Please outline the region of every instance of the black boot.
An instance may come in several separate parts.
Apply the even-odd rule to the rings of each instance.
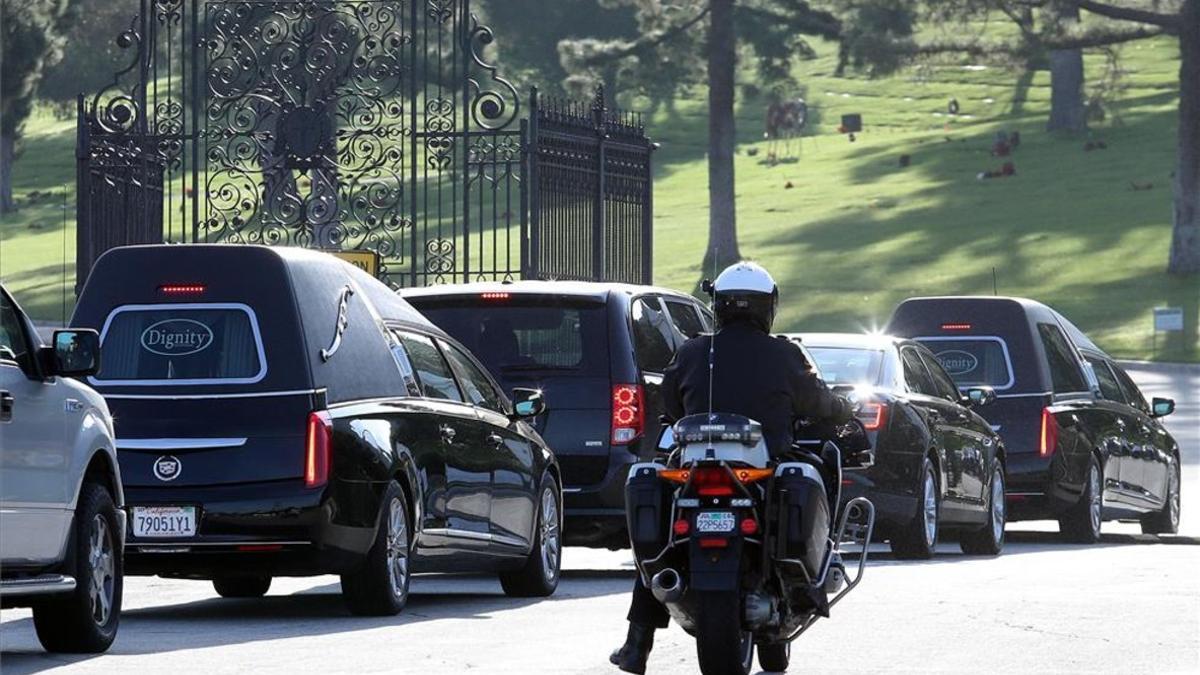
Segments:
[[[620,670],[638,675],[644,675],[648,657],[653,645],[655,627],[630,622],[626,642],[617,650],[610,655],[610,662],[619,667]]]

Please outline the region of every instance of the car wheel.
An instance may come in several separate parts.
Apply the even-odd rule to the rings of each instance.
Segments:
[[[116,507],[111,495],[105,487],[90,481],[83,484],[76,509],[73,548],[76,588],[72,593],[46,600],[33,607],[34,624],[39,640],[49,652],[98,653],[107,650],[115,638],[119,623],[123,585],[122,544]]]
[[[1093,456],[1090,461],[1083,493],[1077,503],[1059,520],[1061,533],[1066,540],[1076,543],[1091,544],[1100,541],[1103,512],[1102,490],[1103,474],[1100,464]]]
[[[926,457],[923,465],[918,493],[918,509],[910,523],[897,529],[890,540],[891,550],[897,559],[931,559],[934,555],[939,535],[940,499],[937,478],[932,462]]]
[[[993,469],[988,501],[988,522],[981,528],[971,532],[964,533],[960,541],[961,550],[966,554],[995,556],[1000,553],[1004,544],[1006,520],[1005,481],[1004,466],[997,460],[993,462]]]
[[[760,666],[764,671],[781,673],[787,671],[790,663],[790,642],[757,645],[757,655]]]
[[[542,482],[533,547],[523,567],[517,570],[500,574],[501,585],[506,594],[513,597],[545,597],[553,594],[557,587],[560,575],[562,551],[560,495],[557,483],[552,476],[546,475]]]
[[[230,598],[253,598],[265,596],[271,585],[272,577],[264,575],[248,575],[244,576],[232,576],[213,578],[213,587],[221,597]]]
[[[364,616],[386,616],[398,614],[407,602],[411,577],[410,556],[413,537],[406,497],[398,483],[393,480],[386,489],[382,501],[375,541],[361,567],[355,571],[341,576],[343,598],[352,614]]]
[[[1180,475],[1181,469],[1177,460],[1174,469],[1169,475],[1166,501],[1162,509],[1142,518],[1141,522],[1143,534],[1177,534],[1179,525],[1181,501]]]

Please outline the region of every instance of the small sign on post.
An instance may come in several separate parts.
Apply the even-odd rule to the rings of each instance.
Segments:
[[[1153,308],[1152,354],[1157,352],[1157,334],[1160,332],[1168,333],[1173,332],[1182,332],[1184,327],[1183,312],[1182,308],[1178,307]]]
[[[380,263],[378,252],[367,250],[352,250],[350,251],[329,251],[329,253],[353,265],[366,272],[372,276],[378,278]]]

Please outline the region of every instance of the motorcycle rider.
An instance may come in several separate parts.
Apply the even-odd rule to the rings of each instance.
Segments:
[[[841,423],[849,420],[853,413],[851,405],[842,397],[830,391],[813,370],[797,345],[786,339],[769,336],[778,305],[779,289],[770,274],[757,263],[743,261],[726,268],[713,284],[713,307],[718,329],[715,334],[698,336],[682,345],[664,375],[662,389],[667,417],[675,421],[687,415],[715,411],[743,415],[762,423],[764,439],[773,461],[785,456],[792,447],[794,422],[799,418]],[[629,627],[626,642],[609,657],[611,662],[625,672],[643,674],[656,629],[668,626],[669,615],[638,576],[628,615]],[[712,364],[710,375],[710,344]]]

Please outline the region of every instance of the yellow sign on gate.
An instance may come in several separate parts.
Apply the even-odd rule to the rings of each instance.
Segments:
[[[328,251],[333,255],[361,269],[374,277],[378,278],[379,274],[380,261],[378,253],[374,251],[364,250],[353,250],[351,251]]]

